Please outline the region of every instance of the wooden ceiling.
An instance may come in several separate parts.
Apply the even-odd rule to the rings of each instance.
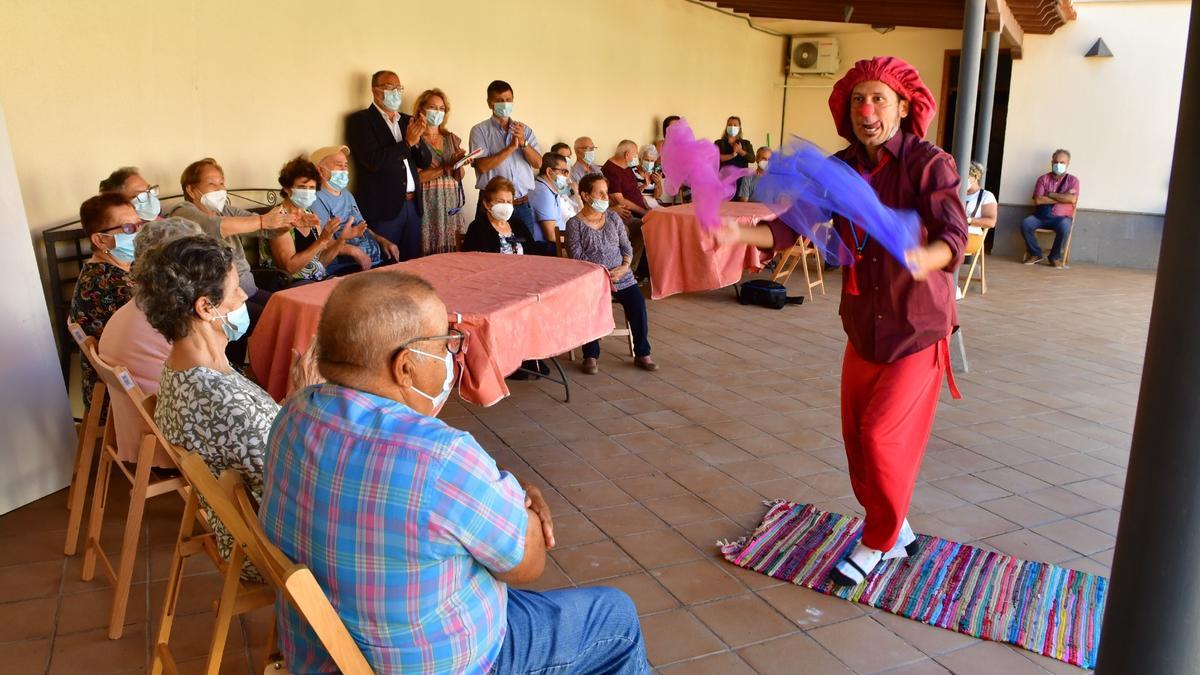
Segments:
[[[757,18],[808,20],[925,28],[961,29],[963,24],[964,0],[715,0],[717,6]],[[1076,16],[1070,0],[986,0],[985,30],[1003,32],[1007,45],[1020,49],[1024,33],[1051,34]]]

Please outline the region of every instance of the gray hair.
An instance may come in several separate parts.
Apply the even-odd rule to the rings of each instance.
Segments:
[[[617,154],[621,154],[629,151],[630,149],[637,150],[638,146],[635,142],[631,140],[626,139],[621,141],[617,146],[616,151]]]
[[[345,276],[330,295],[324,307],[317,330],[317,360],[321,374],[332,381],[336,381],[338,372],[356,371],[371,376],[388,365],[397,348],[407,341],[421,336],[423,304],[437,295],[432,286],[422,278],[400,271]]]
[[[642,146],[639,152],[639,157],[646,157],[648,156],[653,159],[657,159],[659,155],[657,148],[652,144],[648,144],[643,146]]]
[[[186,336],[191,332],[193,320],[198,320],[194,308],[198,299],[207,298],[214,307],[224,300],[226,279],[230,271],[234,269],[232,249],[220,240],[209,236],[202,235],[177,238],[162,245],[149,249],[132,271],[135,303],[144,313],[148,323],[172,343]]]
[[[164,219],[148,221],[140,228],[134,241],[134,252],[135,260],[153,248],[180,237],[205,234],[202,228],[195,222],[179,217],[173,217]]]
[[[106,178],[99,182],[98,192],[102,193],[111,192],[122,192],[126,181],[131,177],[135,175],[140,175],[140,171],[137,167],[129,166],[124,166],[115,170]]]

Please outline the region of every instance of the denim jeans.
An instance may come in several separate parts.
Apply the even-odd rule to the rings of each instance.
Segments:
[[[650,355],[651,350],[648,338],[648,319],[645,301],[639,286],[634,285],[613,293],[613,298],[623,306],[626,318],[629,323],[634,343],[634,354],[639,357]],[[583,358],[599,358],[601,352],[599,339],[582,345]]]
[[[1053,261],[1061,260],[1063,256],[1063,246],[1072,225],[1072,218],[1064,216],[1053,216],[1044,218],[1031,214],[1022,221],[1021,228],[1028,252],[1032,256],[1042,256],[1042,250],[1036,238],[1036,230],[1041,228],[1054,230],[1055,236],[1053,246],[1049,258]]]
[[[534,673],[542,675],[602,673],[616,675],[650,673],[636,609],[631,599],[621,591],[606,586],[551,591],[542,593],[514,589],[510,587],[507,592],[507,632],[492,672],[501,675]]]

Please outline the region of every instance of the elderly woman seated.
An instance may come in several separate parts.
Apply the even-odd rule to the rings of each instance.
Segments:
[[[224,355],[227,343],[244,335],[249,325],[245,291],[241,287],[232,249],[207,235],[178,238],[146,253],[134,269],[135,299],[150,324],[172,344],[161,373],[155,421],[168,441],[202,456],[216,475],[229,468],[241,473],[253,495],[261,497],[263,464],[267,433],[280,407],[266,392],[240,374]],[[228,557],[233,542],[226,531],[215,528],[219,552]],[[293,384],[299,388],[314,378],[309,369],[294,371]],[[242,575],[252,579],[256,573],[249,568]]]
[[[181,176],[181,187],[186,201],[176,206],[169,215],[197,222],[207,235],[222,240],[232,248],[233,258],[239,277],[239,285],[246,295],[251,327],[256,322],[270,295],[268,291],[258,289],[245,254],[240,236],[275,237],[284,235],[299,220],[296,212],[284,213],[277,211],[262,215],[258,215],[230,204],[225,184],[225,175],[221,166],[213,158],[204,158],[187,165]],[[246,340],[238,340],[231,343],[229,357],[238,366],[245,360]]]
[[[369,269],[373,263],[367,251],[346,242],[361,236],[366,229],[366,222],[344,226],[341,218],[331,217],[322,225],[316,214],[309,210],[317,200],[317,192],[322,186],[322,177],[316,165],[304,157],[298,157],[283,165],[278,178],[284,200],[270,212],[289,216],[295,213],[296,223],[288,235],[274,237],[269,240],[269,250],[264,252],[271,265],[285,272],[294,279],[305,281],[317,281],[327,277],[336,259],[341,258],[354,262],[357,269]]]
[[[647,144],[640,149],[638,166],[633,167],[634,174],[642,185],[642,196],[648,207],[652,209],[660,206],[663,202],[663,177],[659,163],[659,153],[654,144]]]
[[[614,299],[622,304],[634,338],[635,366],[653,372],[659,368],[651,358],[648,336],[648,321],[645,300],[631,270],[632,248],[626,228],[621,219],[609,206],[607,181],[601,176],[592,174],[584,177],[579,186],[584,205],[583,210],[567,222],[566,243],[571,257],[600,265],[608,270]],[[587,374],[598,373],[599,339],[583,345],[582,371]]]
[[[170,345],[162,335],[152,328],[136,302],[128,302],[112,315],[98,344],[99,355],[108,363],[125,367],[146,395],[158,393],[163,365],[170,351]],[[147,252],[179,237],[204,235],[197,223],[180,218],[168,218],[148,221],[140,229],[134,243],[134,269]],[[112,408],[116,426],[116,438],[119,455],[124,461],[136,461],[142,436],[149,431],[128,396],[112,396]],[[156,466],[172,467],[173,463],[162,451],[155,461]]]
[[[105,193],[89,198],[80,206],[80,217],[83,230],[88,236],[93,255],[82,265],[74,290],[70,306],[70,319],[79,325],[86,334],[99,339],[111,316],[132,297],[128,279],[130,265],[134,258],[134,241],[141,222],[134,209],[121,194]],[[83,378],[83,399],[85,406],[90,406],[92,391],[97,381],[97,375],[86,360],[81,360],[81,367]]]
[[[481,215],[469,224],[461,249],[467,251],[513,254],[556,255],[553,241],[535,241],[528,228],[519,220],[510,220],[513,213],[515,188],[512,183],[505,178],[497,176],[491,179],[480,193],[480,200],[483,206]]]

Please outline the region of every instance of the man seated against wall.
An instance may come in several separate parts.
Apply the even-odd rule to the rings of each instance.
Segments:
[[[756,168],[754,173],[738,181],[735,200],[745,202],[754,201],[753,194],[758,182],[766,172],[772,152],[771,148],[763,146],[757,149],[755,157]]]
[[[349,181],[349,149],[347,145],[321,147],[309,154],[309,160],[317,167],[322,179],[321,188],[317,191],[316,200],[310,207],[322,224],[333,218],[339,218],[346,227],[357,226],[366,222],[363,217],[355,198],[347,188]],[[365,253],[368,264],[364,267],[362,259],[348,265],[336,263],[330,274],[341,275],[353,270],[357,266],[361,268],[378,266],[399,260],[399,250],[396,244],[368,228],[359,237],[347,239],[346,243],[356,247]]]
[[[268,536],[287,556],[311,569],[376,673],[649,673],[636,607],[627,595],[613,588],[593,587],[536,593],[508,586],[536,581],[555,542],[550,511],[539,490],[501,469],[469,433],[452,428],[436,417],[455,386],[454,365],[467,337],[448,324],[446,308],[426,281],[396,270],[346,277],[332,292],[317,329],[317,366],[328,382],[299,391],[285,403],[270,434],[260,518]],[[314,633],[288,603],[278,604],[283,652],[291,672],[322,673],[337,671]]]
[[[129,201],[143,222],[160,218],[161,207],[159,199],[159,185],[150,185],[140,174],[138,167],[126,166],[117,169],[99,183],[99,193],[120,193]]]
[[[1040,176],[1036,182],[1033,197],[1035,209],[1033,214],[1025,218],[1020,227],[1027,249],[1023,264],[1030,265],[1047,260],[1036,236],[1036,229],[1051,229],[1054,233],[1054,242],[1047,263],[1058,269],[1065,268],[1063,259],[1065,243],[1072,227],[1080,185],[1078,178],[1067,173],[1071,157],[1066,149],[1058,149],[1051,156],[1051,171]]]

